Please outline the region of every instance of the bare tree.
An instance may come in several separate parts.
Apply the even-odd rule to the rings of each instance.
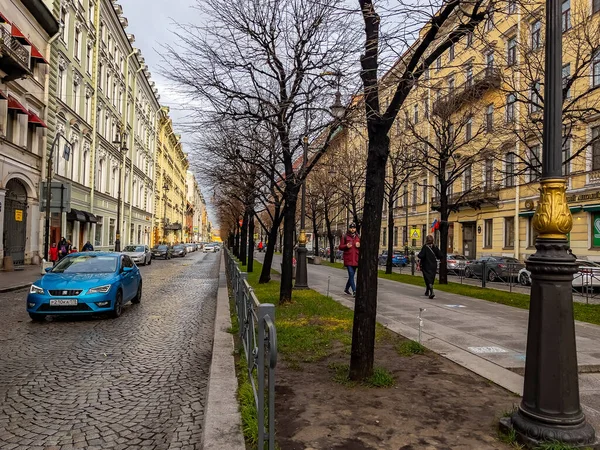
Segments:
[[[297,199],[303,180],[327,149],[328,139],[324,139],[320,148],[313,154],[307,167],[295,167],[294,163],[301,152],[304,136],[314,136],[327,129],[331,121],[328,105],[332,103],[333,91],[328,73],[343,71],[352,59],[347,57],[355,50],[353,18],[341,9],[344,2],[340,0],[303,1],[297,0],[273,0],[266,2],[259,0],[198,0],[198,7],[207,18],[204,25],[182,25],[178,36],[182,48],[168,47],[165,58],[166,74],[179,85],[185,94],[200,105],[195,109],[197,120],[204,121],[209,109],[211,118],[265,122],[276,130],[279,142],[277,159],[282,172],[279,178],[283,186],[284,239],[280,302],[290,301],[292,294],[292,275],[293,241]],[[330,127],[329,136],[336,127]]]
[[[382,210],[385,188],[385,170],[390,148],[389,132],[402,106],[415,84],[432,63],[454,43],[473,30],[486,16],[482,0],[463,2],[459,0],[445,1],[438,5],[403,5],[406,10],[402,26],[423,31],[386,78],[391,92],[389,103],[383,110],[380,100],[380,65],[379,61],[381,40],[380,29],[381,18],[377,14],[372,0],[359,0],[365,27],[364,53],[361,58],[361,71],[369,146],[367,161],[365,191],[365,202],[354,319],[349,377],[355,381],[371,376],[373,369],[377,297],[378,257],[379,232],[382,219]],[[421,20],[424,14],[430,14],[425,23],[415,23],[415,17]]]

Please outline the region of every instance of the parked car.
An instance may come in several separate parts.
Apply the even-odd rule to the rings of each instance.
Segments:
[[[474,261],[467,265],[465,269],[465,277],[474,277],[482,278],[484,275],[484,262],[486,272],[487,280],[492,281],[500,279],[507,279],[513,277],[517,277],[520,270],[525,267],[524,264],[517,259],[511,257],[491,256],[487,256]]]
[[[188,243],[184,246],[186,247],[186,252],[189,253],[193,252],[197,249],[195,249],[195,245],[192,243]]]
[[[165,260],[170,259],[171,259],[172,255],[172,248],[169,246],[165,244],[160,244],[162,245],[155,246],[152,250],[152,257],[155,258],[164,258]]]
[[[595,286],[600,288],[600,264],[591,261],[578,259],[576,262],[579,268],[578,272],[574,274],[572,284],[573,288],[591,287]],[[518,279],[521,285],[526,286],[531,286],[531,273],[525,267],[518,272]]]
[[[152,261],[152,253],[147,245],[130,245],[125,247],[123,253],[128,255],[132,260],[132,261],[138,265],[150,265]]]
[[[460,254],[447,254],[447,268],[448,272],[453,272],[459,274],[464,273],[466,268],[472,261],[465,256]],[[438,262],[438,273],[439,271],[439,260]]]
[[[186,246],[183,244],[177,244],[179,245],[174,245],[172,249],[172,256],[175,257],[184,257],[187,255]]]
[[[208,243],[210,244],[205,244],[203,247],[203,253],[211,252],[215,253],[217,251],[215,246],[216,245]]]
[[[404,267],[410,263],[409,259],[400,251],[394,251],[392,258],[392,267]],[[386,265],[387,261],[388,251],[383,251],[379,258],[379,265]]]
[[[128,255],[111,252],[78,252],[66,256],[52,268],[46,269],[47,273],[31,285],[27,300],[27,311],[33,321],[44,321],[47,315],[61,315],[109,313],[111,317],[117,318],[121,315],[123,306],[128,302],[140,303],[142,294],[142,277],[140,271]]]

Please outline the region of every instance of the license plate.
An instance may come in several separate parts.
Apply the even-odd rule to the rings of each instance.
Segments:
[[[53,306],[77,306],[79,300],[75,299],[51,299],[50,301],[50,305]]]

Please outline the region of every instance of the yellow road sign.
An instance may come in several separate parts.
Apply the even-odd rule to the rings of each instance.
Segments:
[[[15,210],[15,221],[22,221],[23,219],[23,211],[21,210]]]
[[[416,228],[414,228],[410,231],[410,235],[411,239],[420,239],[421,233],[420,235],[420,230]]]

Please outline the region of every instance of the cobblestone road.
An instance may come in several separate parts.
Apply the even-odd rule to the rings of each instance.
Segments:
[[[154,262],[151,266],[141,267],[144,283],[143,297],[139,305],[127,304],[120,319],[87,318],[53,319],[41,324],[31,322],[25,310],[25,290],[0,295],[0,450],[133,449],[200,449],[207,385],[211,358],[220,254],[194,252],[182,259]]]

